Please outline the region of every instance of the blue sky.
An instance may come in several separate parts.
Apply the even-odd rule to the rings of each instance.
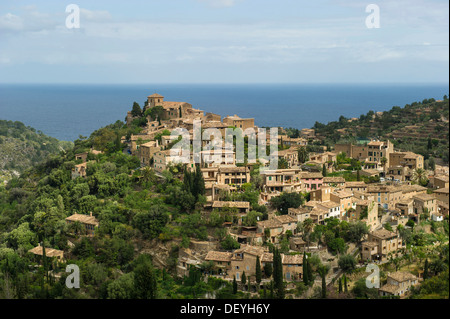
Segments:
[[[449,2],[437,0],[368,1],[354,0],[347,1],[249,0],[140,0],[118,1],[114,0],[76,1],[51,0],[47,1],[2,0],[0,4],[0,83],[7,83],[343,83],[449,82]],[[67,15],[64,8],[73,2],[81,8],[81,29],[66,29],[65,22]],[[368,14],[364,10],[372,2],[380,7],[380,29],[368,29],[364,23]]]

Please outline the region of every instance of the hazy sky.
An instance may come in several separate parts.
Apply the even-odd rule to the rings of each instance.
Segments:
[[[331,1],[267,0],[89,0],[48,0],[44,1],[2,0],[0,4],[0,82],[39,83],[269,83],[338,82],[449,82],[449,4],[447,0],[369,0]],[[66,6],[72,3],[77,4],[81,9],[80,29],[66,29]],[[366,6],[373,3],[380,7],[380,28],[366,28]]]

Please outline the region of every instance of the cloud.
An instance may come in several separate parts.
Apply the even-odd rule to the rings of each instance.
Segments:
[[[238,1],[239,0],[196,0],[199,2],[207,4],[208,6],[217,8],[230,7],[234,6]]]
[[[80,8],[81,19],[80,20],[84,21],[93,22],[97,22],[110,21],[112,18],[111,14],[107,11],[93,11],[82,8]]]
[[[0,30],[9,31],[18,31],[23,29],[24,27],[23,19],[18,16],[11,13],[7,13],[7,14],[0,16]]]

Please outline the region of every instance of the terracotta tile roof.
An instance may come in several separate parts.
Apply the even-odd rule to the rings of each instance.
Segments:
[[[398,294],[400,287],[395,285],[389,284],[387,284],[379,288],[379,291],[386,292],[392,294]]]
[[[366,242],[362,242],[362,246],[374,247],[378,246],[378,243],[373,241],[364,241]]]
[[[435,176],[434,179],[437,179],[444,182],[449,182],[449,176],[443,175],[439,175],[441,176]]]
[[[283,254],[282,257],[282,264],[303,264],[303,256],[299,254],[293,255],[289,255]]]
[[[63,258],[63,256],[64,252],[62,250],[58,250],[51,248],[46,248],[46,256],[49,257],[59,257]],[[42,256],[43,254],[43,247],[39,245],[39,246],[29,250],[30,253],[34,253],[33,254]]]
[[[229,207],[244,208],[250,208],[250,203],[245,201],[214,201],[212,207],[215,208]]]
[[[375,146],[379,146],[384,144],[384,142],[378,141],[371,141],[373,142],[369,142],[368,145]]]
[[[288,213],[292,215],[299,215],[307,213],[311,212],[309,211],[311,210],[305,207],[300,207],[298,208],[290,208],[288,209]]]
[[[371,233],[372,235],[372,236],[383,239],[395,237],[397,237],[397,234],[393,232],[391,232],[385,229],[379,229],[381,230],[376,230]]]
[[[257,225],[263,228],[278,228],[282,227],[282,223],[275,219],[271,219],[269,220],[268,220],[257,222]]]
[[[281,216],[277,216],[274,218],[280,222],[280,223],[284,224],[289,223],[296,222],[296,219],[291,216],[287,215],[279,215]]]
[[[331,201],[325,201],[327,202],[323,202],[319,203],[318,207],[321,206],[325,208],[329,209],[337,207],[341,206],[340,205],[339,203]]]
[[[393,279],[398,282],[403,282],[409,280],[418,280],[418,278],[414,275],[408,272],[406,272],[399,271],[386,275],[389,277]]]
[[[171,109],[178,108],[187,104],[189,103],[183,102],[177,102],[163,101],[165,102],[161,102],[164,109]]]
[[[76,213],[66,218],[66,221],[70,221],[75,222],[77,221],[84,224],[88,224],[96,226],[100,225],[99,224],[98,220],[93,216],[91,215],[78,214]]]
[[[225,173],[231,173],[238,172],[240,173],[245,172],[243,173],[248,172],[250,171],[246,168],[248,167],[219,167],[219,171]]]
[[[267,252],[265,248],[256,246],[246,245],[242,245],[241,248],[234,251],[233,254],[236,253],[241,253],[248,254],[256,256],[262,256],[263,254],[263,253]]]
[[[318,172],[301,172],[300,175],[302,179],[319,179],[323,178],[323,177],[322,173]]]
[[[332,194],[339,197],[339,198],[343,198],[352,197],[353,195],[353,193],[349,190],[342,190],[338,191],[334,191]]]
[[[443,188],[435,190],[434,189],[434,193],[449,194],[449,188],[447,187],[448,188]]]
[[[345,187],[347,188],[360,187],[367,187],[367,184],[363,181],[354,181],[352,182],[346,182],[346,183]]]
[[[263,253],[261,257],[261,262],[273,262],[273,253],[271,253],[265,252],[267,253]]]
[[[345,178],[341,177],[324,177],[323,180],[324,183],[345,183]]]
[[[418,200],[425,201],[434,200],[437,198],[431,194],[419,194],[414,196],[413,197],[413,198]]]
[[[163,96],[159,94],[155,93],[156,94],[153,94],[147,97],[151,98],[149,97],[156,98],[163,98]]]
[[[406,152],[406,156],[405,154],[404,158],[409,159],[416,159],[421,157],[421,155],[413,153],[414,152]]]
[[[222,261],[227,262],[231,261],[231,259],[233,255],[233,253],[229,252],[210,251],[209,251],[206,257],[205,258],[206,261]]]

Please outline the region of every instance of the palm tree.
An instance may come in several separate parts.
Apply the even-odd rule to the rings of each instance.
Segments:
[[[412,176],[412,181],[417,183],[419,184],[423,184],[427,179],[426,171],[425,170],[421,168],[418,168],[414,170]]]
[[[155,180],[156,176],[154,172],[151,168],[147,166],[141,170],[141,180],[142,185],[147,185],[148,182],[152,182],[152,184]]]
[[[382,157],[380,161],[381,161],[381,164],[383,168],[383,172],[385,172],[385,167],[387,163],[387,161],[388,161],[386,157]]]
[[[314,223],[312,219],[311,218],[307,218],[303,223],[302,225],[303,227],[303,233],[304,239],[307,243],[307,246],[309,250],[310,238],[310,233],[311,233],[314,226]]]

